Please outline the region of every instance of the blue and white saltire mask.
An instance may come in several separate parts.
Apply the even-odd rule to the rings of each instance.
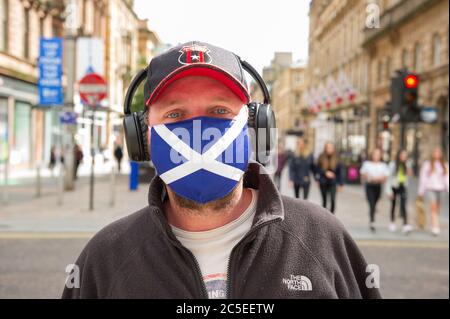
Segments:
[[[151,129],[151,153],[152,161],[160,178],[179,196],[200,203],[205,203],[223,198],[231,192],[240,180],[248,166],[249,154],[250,149],[247,124],[248,118],[247,107],[243,106],[238,115],[232,119],[208,117],[198,117],[173,123],[155,125]]]

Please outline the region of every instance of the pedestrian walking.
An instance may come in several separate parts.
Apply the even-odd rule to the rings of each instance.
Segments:
[[[278,147],[277,162],[277,167],[276,171],[274,175],[274,182],[278,189],[280,189],[281,185],[281,175],[284,168],[288,160],[288,156],[286,151],[282,143],[279,143]]]
[[[60,149],[59,149],[54,145],[52,145],[50,151],[50,155],[49,164],[48,166],[52,176],[54,176],[54,170],[57,164],[58,161],[58,159],[61,164],[64,164],[64,158],[63,154]]]
[[[298,146],[296,154],[292,158],[289,163],[289,179],[290,185],[294,190],[295,197],[299,198],[300,192],[302,189],[303,193],[303,199],[308,199],[309,192],[310,188],[310,174],[314,172],[314,163],[312,154],[308,151],[307,142],[302,137],[298,141]]]
[[[79,166],[82,162],[84,155],[79,144],[75,144],[74,149],[74,179],[77,179],[78,177],[78,170]]]
[[[123,150],[122,146],[118,143],[117,143],[115,148],[114,151],[114,156],[117,162],[118,167],[118,171],[120,174],[121,170],[121,163],[123,156]]]
[[[402,232],[406,234],[412,230],[412,226],[408,222],[407,202],[408,186],[408,179],[413,174],[411,162],[408,159],[408,154],[406,150],[398,150],[395,160],[389,163],[389,175],[385,187],[385,191],[391,202],[391,222],[388,229],[392,232],[396,232],[397,228],[395,221],[395,210],[398,199],[399,201],[399,205],[400,215],[403,220]]]
[[[423,198],[425,196],[430,205],[431,217],[431,222],[432,226],[431,231],[434,236],[440,235],[439,213],[442,197],[444,192],[449,192],[449,170],[448,163],[444,161],[442,150],[439,148],[435,148],[432,153],[431,158],[423,163],[420,170],[419,187],[418,194],[419,198]]]
[[[321,153],[315,166],[315,178],[319,185],[322,199],[322,206],[327,209],[328,197],[330,200],[330,210],[334,215],[336,204],[336,192],[341,190],[343,186],[343,179],[342,166],[340,162],[333,143],[327,142],[324,147],[324,151]]]
[[[381,161],[381,155],[382,153],[380,149],[376,148],[372,152],[369,160],[365,161],[362,166],[360,172],[362,179],[365,183],[366,198],[368,202],[369,206],[369,212],[370,222],[369,226],[371,231],[375,232],[376,228],[375,224],[375,220],[376,206],[380,198],[381,193],[383,184],[385,183],[389,175],[389,169],[386,163]]]
[[[51,146],[50,153],[49,165],[48,166],[51,172],[52,177],[54,174],[54,169],[56,165],[56,159],[57,155],[56,152],[56,148],[53,144],[53,146]]]

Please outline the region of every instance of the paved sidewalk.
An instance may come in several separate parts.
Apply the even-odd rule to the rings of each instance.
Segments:
[[[383,193],[377,208],[376,219],[377,229],[375,233],[370,232],[369,227],[369,220],[368,205],[365,198],[364,188],[360,185],[345,185],[343,191],[337,194],[336,216],[345,226],[355,239],[362,240],[413,240],[444,241],[448,242],[449,236],[448,193],[445,199],[440,215],[441,225],[441,232],[440,236],[434,237],[429,233],[428,229],[422,230],[416,230],[407,235],[401,233],[402,222],[397,210],[397,232],[391,233],[387,228],[390,222],[390,202]],[[415,226],[415,206],[414,202],[416,193],[415,188],[416,188],[414,181],[411,186],[408,204],[408,215],[409,223]],[[281,191],[283,195],[294,196],[294,191],[288,185],[288,173],[286,168],[282,173]],[[311,185],[309,201],[321,205],[320,191],[315,183]],[[430,225],[429,215],[426,224]]]
[[[45,188],[42,198],[33,198],[9,204],[0,208],[0,231],[29,232],[95,232],[111,222],[147,206],[147,197],[148,185],[141,184],[138,190],[133,192],[128,190],[128,176],[119,174],[113,191],[108,176],[96,178],[94,193],[95,198],[93,211],[89,211],[89,185],[87,176],[79,181],[76,190],[71,192],[64,192],[62,205],[57,205],[57,190],[55,185]],[[33,187],[21,187],[20,192],[33,191]],[[110,205],[112,192],[114,196],[114,206]]]
[[[111,222],[138,210],[146,206],[148,185],[141,184],[138,191],[132,193],[128,189],[128,175],[118,175],[113,192],[107,174],[96,177],[95,194],[95,208],[92,212],[88,210],[89,185],[87,176],[82,176],[78,182],[76,191],[64,193],[62,205],[57,205],[57,191],[56,184],[48,180],[45,184],[42,198],[34,198],[34,185],[17,186],[14,192],[18,200],[5,206],[0,206],[0,232],[95,232]],[[363,187],[359,185],[346,185],[343,191],[337,195],[337,207],[336,216],[345,226],[356,240],[388,240],[449,242],[448,211],[441,212],[442,232],[440,236],[436,237],[431,236],[428,231],[415,231],[405,237],[400,231],[393,233],[388,231],[390,204],[385,197],[380,201],[376,218],[378,226],[376,233],[371,233],[368,228],[368,209],[365,199]],[[288,187],[287,169],[283,173],[281,193],[293,197],[293,190]],[[320,205],[320,199],[318,187],[314,184],[311,188],[310,201]],[[410,196],[409,219],[414,224],[415,213],[412,196]],[[110,206],[111,194],[114,194],[115,206]],[[398,226],[401,227],[401,222],[398,218]],[[448,207],[448,197],[445,205]]]

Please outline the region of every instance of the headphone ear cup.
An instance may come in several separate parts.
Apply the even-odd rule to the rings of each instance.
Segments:
[[[276,145],[277,137],[276,124],[275,115],[272,108],[270,104],[261,104],[259,108],[258,117],[258,127],[264,127],[265,137],[265,143],[264,148],[267,156],[269,155]]]
[[[146,161],[150,160],[150,157],[148,143],[148,133],[147,118],[145,112],[139,112],[137,113],[133,113],[125,116],[123,124],[125,132],[125,137],[129,158],[134,161]]]
[[[248,130],[250,141],[252,152],[255,156],[255,160],[259,162],[258,155],[258,144],[257,123],[257,116],[258,108],[259,104],[255,102],[250,102],[252,103],[247,104],[248,112],[248,121],[247,123],[249,130]]]
[[[142,144],[141,149],[142,157],[142,161],[149,161],[150,159],[150,154],[148,136],[148,113],[144,111],[142,112],[138,112],[137,115],[140,128],[140,132]]]
[[[270,156],[273,149],[276,145],[275,144],[277,139],[276,132],[276,125],[275,116],[272,107],[268,104],[264,104],[252,102],[247,105],[249,113],[248,124],[249,128],[251,128],[252,148],[256,155],[256,161],[264,165],[268,164],[270,160]]]
[[[139,140],[139,128],[136,122],[134,113],[125,115],[123,122],[124,130],[125,134],[125,138],[129,159],[135,161],[140,161]]]

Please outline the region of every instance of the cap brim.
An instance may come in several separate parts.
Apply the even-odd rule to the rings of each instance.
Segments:
[[[250,102],[250,96],[247,90],[240,81],[226,71],[216,66],[197,63],[199,64],[192,64],[181,67],[171,73],[164,78],[153,91],[145,104],[149,106],[156,101],[165,88],[175,81],[188,76],[203,76],[212,78],[222,83],[238,96],[245,105]]]

